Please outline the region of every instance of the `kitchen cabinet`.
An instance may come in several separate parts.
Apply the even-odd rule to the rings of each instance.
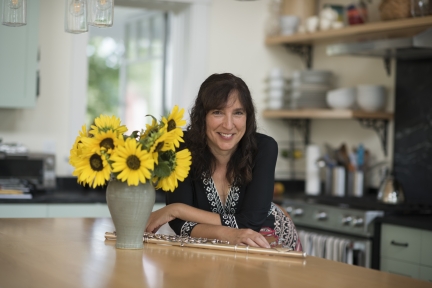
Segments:
[[[86,203],[82,204],[74,203],[70,204],[62,203],[38,203],[36,204],[0,204],[0,218],[88,218],[107,217],[111,217],[107,204],[103,203]],[[165,203],[154,203],[153,211],[157,210],[165,206]]]
[[[27,1],[27,25],[19,27],[11,27],[0,25],[0,37],[1,41],[0,46],[0,108],[30,108],[35,106],[38,86],[38,45],[39,23],[39,12],[40,0]],[[0,5],[0,15],[2,15],[3,5]]]
[[[430,245],[432,237],[432,231],[424,230],[389,224],[383,224],[381,230],[380,257],[380,270],[409,277],[432,282],[432,249]]]

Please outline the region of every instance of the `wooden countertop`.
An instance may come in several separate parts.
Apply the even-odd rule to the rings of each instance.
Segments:
[[[209,250],[146,244],[143,250],[125,250],[115,249],[113,241],[104,241],[104,232],[115,230],[111,219],[65,219],[47,218],[45,219],[0,219],[0,287],[41,287],[45,288],[54,287],[169,287],[282,287],[286,286],[297,287],[381,287],[430,287],[429,283],[387,273],[308,256],[305,260],[266,256],[256,256]]]

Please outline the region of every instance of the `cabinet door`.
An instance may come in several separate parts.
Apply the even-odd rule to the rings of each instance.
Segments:
[[[431,270],[432,268],[432,233],[431,231],[427,231],[423,230],[422,233],[421,253],[421,264],[424,265],[431,266]],[[432,275],[429,276],[432,278]]]
[[[36,103],[37,91],[38,42],[39,26],[39,0],[27,1],[27,25],[19,27],[9,27],[0,24],[0,107],[5,108],[25,108],[34,107]],[[0,15],[2,15],[3,5],[0,5]]]
[[[396,260],[400,260],[413,263],[414,264],[419,264],[420,262],[421,236],[422,230],[387,224],[383,224],[381,232],[381,255],[387,258]]]
[[[412,278],[419,279],[420,275],[420,265],[417,265],[406,262],[401,261],[397,261],[382,257],[381,256],[381,261],[380,259],[381,265],[380,270],[383,271],[408,277]]]

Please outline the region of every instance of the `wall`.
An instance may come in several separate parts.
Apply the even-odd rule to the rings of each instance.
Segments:
[[[272,67],[282,67],[288,78],[295,69],[305,69],[302,61],[283,47],[269,47],[264,45],[265,33],[264,28],[267,18],[269,1],[246,1],[218,0],[212,2],[210,26],[209,75],[213,73],[230,72],[244,79],[251,91],[257,108],[259,130],[272,136],[283,146],[289,140],[287,123],[283,121],[263,119],[261,113],[265,106],[265,78]],[[394,80],[394,74],[387,76],[381,59],[346,57],[326,57],[325,52],[325,44],[315,46],[313,69],[329,69],[335,74],[339,87],[352,86],[358,84],[383,84],[389,89],[389,97],[388,110],[393,110]],[[343,142],[347,143],[349,147],[362,143],[370,149],[376,161],[385,159],[376,133],[372,130],[362,128],[358,122],[353,120],[313,120],[311,128],[311,142],[318,144],[323,148],[324,142],[336,147]],[[288,177],[288,167],[282,159],[277,168],[277,177]],[[389,144],[389,155],[392,155],[392,148]],[[298,163],[299,170],[303,169],[302,163]],[[301,140],[300,135],[296,134],[296,140]],[[388,139],[393,139],[391,134]],[[343,3],[348,1],[338,1]]]

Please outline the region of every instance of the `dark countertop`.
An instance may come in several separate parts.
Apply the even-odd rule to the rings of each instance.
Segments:
[[[30,204],[50,203],[57,204],[74,204],[72,203],[80,204],[89,203],[87,204],[96,203],[106,203],[106,187],[100,187],[95,189],[88,187],[84,187],[78,184],[76,178],[71,177],[57,178],[57,188],[49,191],[34,191],[31,193],[33,197],[32,199],[0,199],[0,203]],[[165,192],[156,189],[156,203],[165,203]]]

